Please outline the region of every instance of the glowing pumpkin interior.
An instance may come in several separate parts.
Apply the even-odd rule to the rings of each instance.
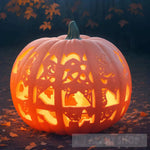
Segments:
[[[83,133],[94,132],[98,132],[110,126],[119,120],[124,114],[129,106],[131,94],[131,75],[127,64],[122,54],[112,43],[100,38],[92,38],[87,36],[81,35],[82,40],[75,39],[71,40],[64,40],[65,36],[66,35],[55,38],[43,38],[34,41],[27,45],[19,55],[16,60],[12,69],[10,86],[13,102],[19,114],[25,122],[36,129],[61,134]]]

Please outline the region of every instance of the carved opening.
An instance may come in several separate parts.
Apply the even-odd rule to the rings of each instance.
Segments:
[[[21,100],[28,100],[28,91],[29,87],[24,85],[24,83],[25,82],[21,81],[17,84],[16,91],[16,97]]]
[[[68,61],[72,59],[76,59],[76,60],[80,61],[80,56],[78,54],[74,53],[70,53],[70,55],[69,53],[66,57],[65,53],[62,58],[61,63],[63,65]]]
[[[50,110],[36,109],[38,115],[41,115],[39,117],[39,121],[42,122],[45,120],[46,121],[50,124],[57,125],[56,113],[54,112],[48,111]]]
[[[106,93],[107,104],[106,107],[108,107],[114,105],[119,104],[120,94],[119,90],[118,89],[116,93],[111,92],[113,91],[107,90]]]
[[[82,112],[81,117],[81,119],[79,121],[79,127],[81,127],[84,123],[85,122],[94,123],[95,119],[95,114],[94,114],[90,117],[87,112],[85,108]]]
[[[126,91],[125,100],[126,102],[129,98],[130,92],[129,85],[126,86]]]
[[[32,121],[31,116],[25,112],[23,110],[20,104],[18,104],[18,108],[20,113],[21,113],[21,116],[30,121]]]
[[[16,60],[16,61],[12,70],[13,73],[17,73],[18,69],[19,62],[27,55],[29,51],[30,51],[35,47],[32,47],[30,48],[20,55],[18,57]]]
[[[40,98],[44,104],[50,105],[54,105],[55,103],[54,99],[55,95],[55,91],[52,86],[49,87],[37,97]]]

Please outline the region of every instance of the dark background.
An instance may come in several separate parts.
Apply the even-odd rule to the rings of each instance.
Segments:
[[[43,8],[35,9],[33,5],[32,7],[37,16],[36,18],[31,17],[28,21],[24,16],[24,13],[29,4],[24,5],[20,5],[22,11],[20,13],[18,17],[16,12],[12,12],[7,9],[9,8],[7,5],[10,0],[0,0],[0,13],[5,12],[8,16],[4,19],[0,19],[0,47],[10,46],[17,46],[21,45],[20,48],[22,48],[28,43],[38,38],[43,37],[49,37],[56,36],[67,33],[67,26],[64,20],[66,18],[76,21],[80,29],[80,33],[92,36],[97,36],[105,38],[113,43],[125,54],[129,52],[134,52],[138,54],[149,53],[150,49],[149,47],[150,39],[149,37],[150,33],[150,0],[45,0],[46,5],[57,3],[61,6],[57,7],[60,11],[61,15],[53,15],[52,20],[46,18]],[[47,29],[44,31],[39,28],[43,21],[50,21],[52,26],[51,30]],[[137,8],[135,13],[130,11],[130,5],[134,3],[135,4],[140,4],[142,8]],[[98,24],[98,26],[91,27],[86,25],[90,19],[94,22]],[[122,27],[120,26],[119,21],[124,20],[128,22]],[[89,16],[82,16],[85,11],[89,13]],[[113,16],[109,19],[107,19],[107,16],[111,14]],[[110,11],[110,7],[116,9],[116,12],[114,11],[115,10]],[[123,13],[117,12],[117,10],[123,11]],[[74,11],[71,10],[74,8]]]

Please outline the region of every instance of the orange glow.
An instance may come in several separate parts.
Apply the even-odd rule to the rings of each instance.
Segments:
[[[57,58],[54,54],[53,57],[52,55],[50,59],[57,64]]]
[[[74,53],[70,53],[70,55],[69,53],[66,57],[65,53],[62,58],[61,63],[63,65],[68,61],[72,59],[76,59],[76,60],[80,61],[80,56],[78,54]]]
[[[86,75],[82,73],[80,76],[81,81],[82,80],[86,80]]]
[[[32,121],[32,120],[30,115],[25,113],[22,109],[20,104],[18,104],[18,108],[20,113],[21,113],[21,116],[30,121]]]
[[[120,94],[119,90],[117,90],[116,94],[109,90],[107,90],[106,93],[107,104],[106,107],[108,107],[114,105],[119,104]]]
[[[82,61],[87,61],[87,58],[85,54],[84,54],[82,59],[84,60]]]
[[[112,114],[109,119],[113,121],[116,115],[117,111],[115,110]]]
[[[103,84],[107,84],[107,80],[105,79],[101,79],[101,81]]]
[[[92,73],[90,72],[89,74],[89,78],[92,83],[94,83]]]
[[[71,120],[64,114],[63,113],[63,118],[65,126],[68,127],[69,127],[69,123]]]
[[[56,113],[54,112],[53,112],[46,110],[40,109],[36,109],[36,110],[38,114],[43,116],[46,121],[50,124],[57,125]]]
[[[95,119],[95,114],[91,115],[93,116],[91,117],[90,118],[86,110],[85,109],[82,111],[81,118],[78,123],[79,123],[79,127],[80,127],[85,123],[83,122],[89,121],[89,123],[94,123]]]
[[[12,71],[13,73],[17,73],[18,69],[18,65],[21,60],[29,53],[27,52],[29,52],[35,47],[30,47],[32,48],[27,49],[25,52],[18,56],[18,58],[17,58],[13,68]]]
[[[121,113],[121,117],[122,116],[126,107],[125,105],[122,109]]]
[[[81,70],[86,70],[86,65],[80,65]]]
[[[33,90],[33,102],[35,105],[37,98],[37,87],[34,87]]]
[[[21,81],[17,84],[16,91],[16,97],[21,100],[28,100],[28,89],[29,87],[24,85],[24,83],[25,82]]]
[[[130,93],[129,85],[127,85],[126,88],[126,92],[125,101],[128,101]]]
[[[52,87],[48,87],[45,91],[40,94],[39,97],[42,101],[44,104],[50,105],[54,105],[55,104],[54,97],[55,97],[54,93],[55,93],[53,88]]]
[[[68,95],[66,95],[66,91],[62,90],[62,100],[64,108],[65,107],[69,107],[67,106],[71,107],[69,106],[74,107],[86,107],[91,105],[89,102],[80,91],[77,91],[76,93]]]
[[[39,79],[42,74],[43,74],[44,70],[43,64],[41,64],[38,71],[36,78],[37,79]]]

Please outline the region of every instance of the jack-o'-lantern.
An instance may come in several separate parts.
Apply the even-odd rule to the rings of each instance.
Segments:
[[[107,40],[97,37],[91,37],[84,35],[79,35],[79,31],[74,20],[69,25],[68,35],[64,35],[57,37],[37,39],[26,46],[17,57],[12,69],[10,84],[11,93],[14,105],[21,118],[30,126],[39,130],[61,134],[86,133],[98,132],[109,127],[118,121],[126,112],[130,102],[132,85],[130,71],[127,63],[124,57],[117,47]]]

